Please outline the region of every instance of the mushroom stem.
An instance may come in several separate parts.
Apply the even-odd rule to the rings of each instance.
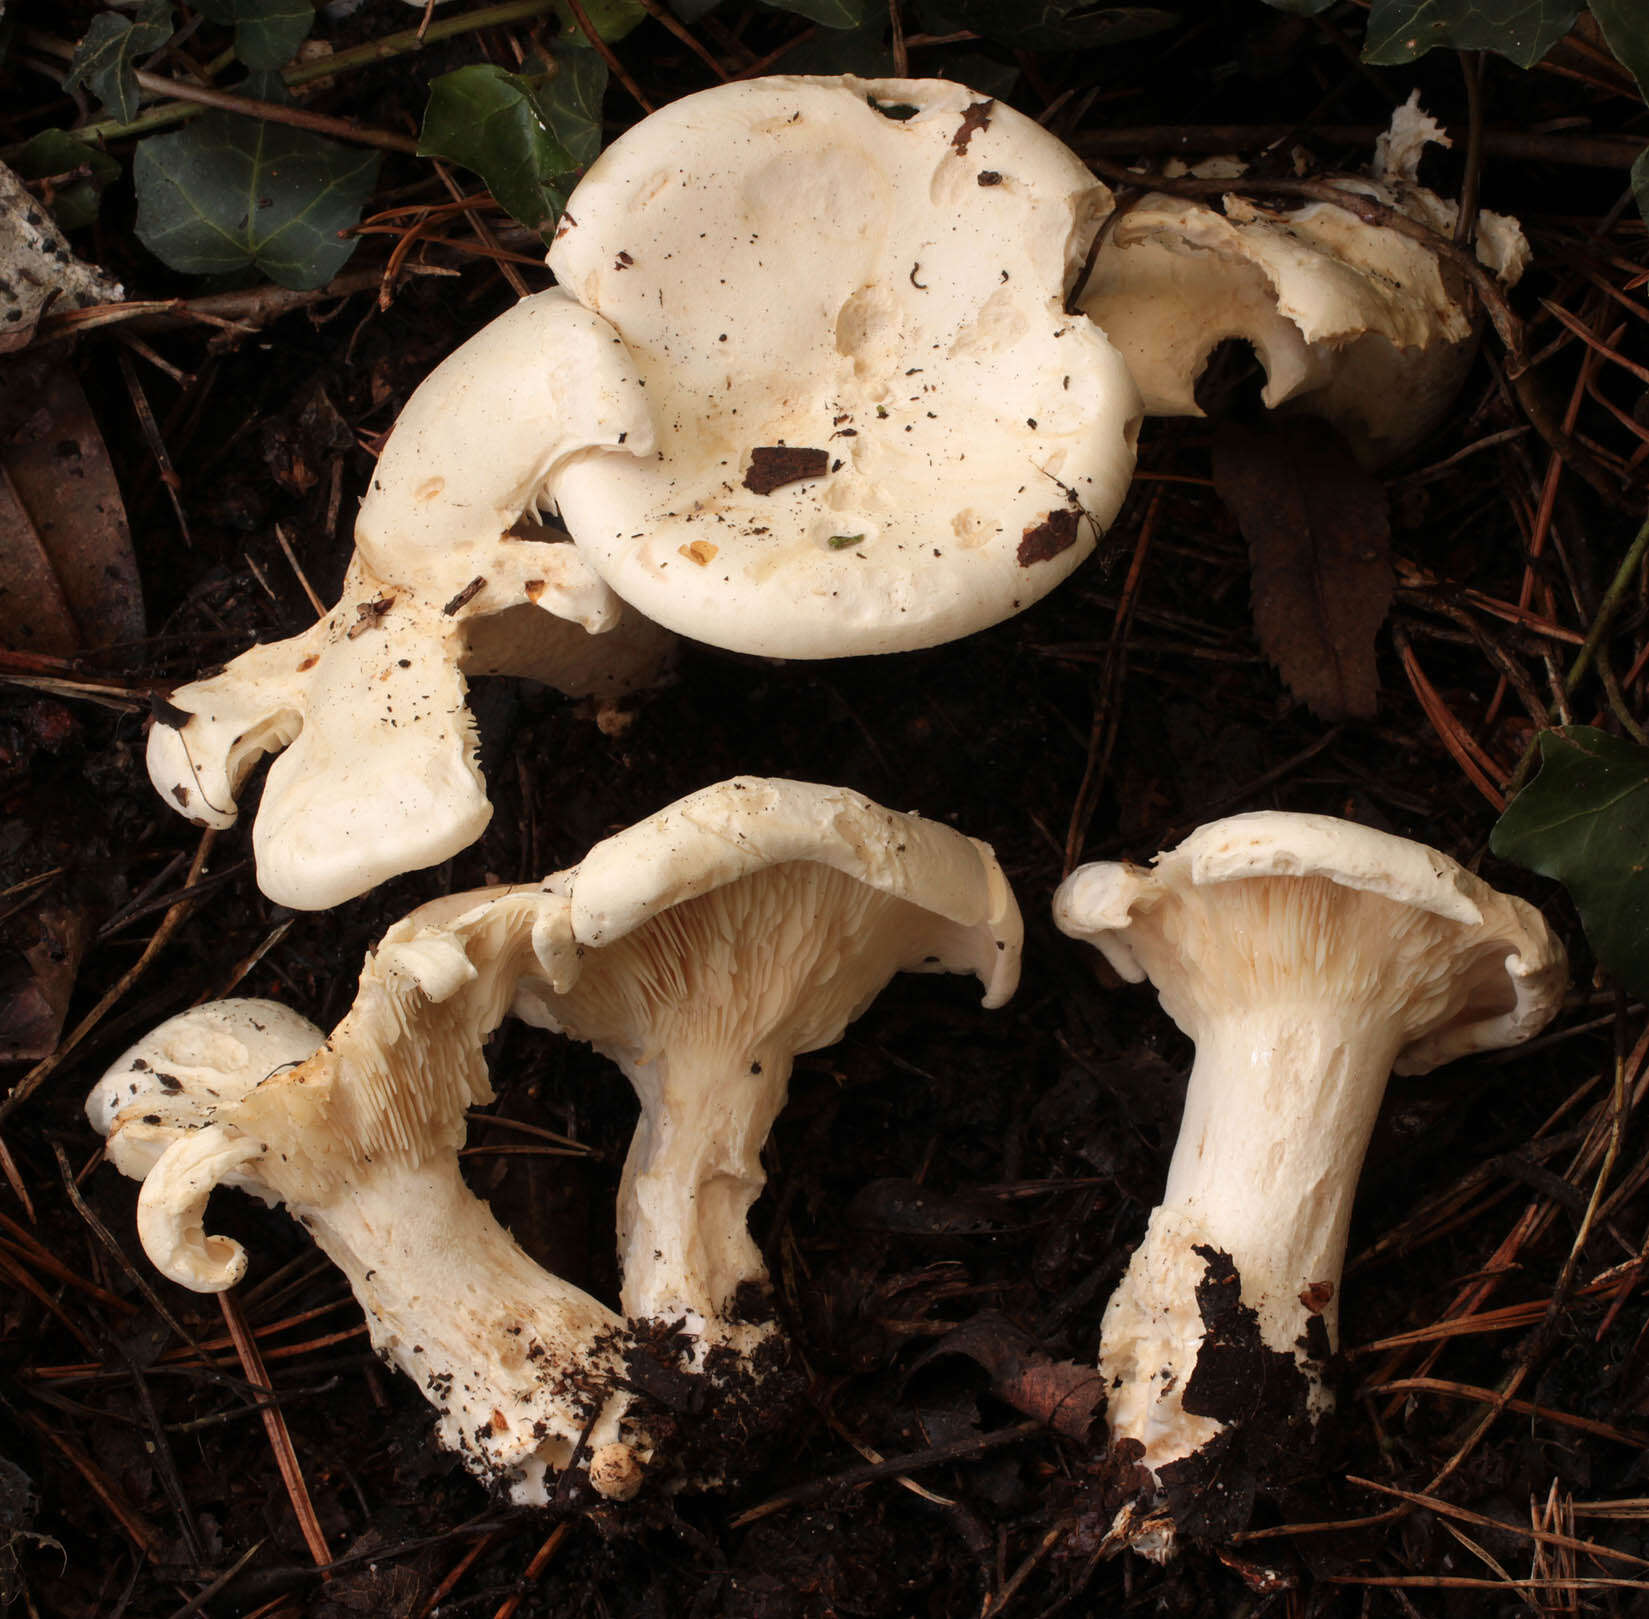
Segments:
[[[762,1333],[728,1321],[740,1286],[765,1283],[767,1274],[760,1251],[748,1232],[747,1215],[766,1184],[761,1149],[785,1100],[793,1060],[790,1052],[772,1043],[736,1059],[692,1049],[664,1053],[651,1063],[620,1063],[643,1106],[626,1160],[618,1199],[620,1251],[632,1259],[624,1274],[622,1301],[627,1317],[669,1319],[688,1314],[697,1335],[716,1322],[720,1335],[746,1351]]]
[[[1188,1413],[1180,1403],[1208,1330],[1197,1307],[1196,1289],[1208,1266],[1202,1247],[1229,1255],[1240,1277],[1242,1301],[1256,1312],[1261,1339],[1272,1350],[1293,1354],[1309,1382],[1308,1403],[1314,1414],[1331,1403],[1321,1385],[1321,1353],[1337,1345],[1339,1285],[1358,1174],[1400,1042],[1392,1030],[1331,1008],[1293,1003],[1239,1010],[1200,1025],[1182,1122],[1161,1204],[1106,1311],[1101,1352],[1113,1436],[1139,1439],[1153,1470],[1199,1448],[1223,1426],[1211,1417]],[[1312,1316],[1320,1317],[1327,1339],[1312,1331]]]
[[[510,1466],[524,1467],[541,1484],[545,1467],[559,1472],[569,1466],[579,1435],[557,1420],[568,1414],[590,1426],[587,1443],[593,1449],[616,1441],[628,1395],[613,1392],[611,1379],[623,1375],[624,1329],[618,1318],[593,1298],[535,1264],[465,1184],[455,1157],[411,1165],[392,1164],[361,1183],[353,1195],[312,1210],[291,1209],[343,1273],[367,1314],[374,1350],[413,1378],[437,1407],[441,1442],[450,1449],[490,1455],[507,1446]],[[539,1441],[525,1459],[518,1455],[522,1427]],[[579,1388],[563,1376],[569,1366],[589,1373]]]

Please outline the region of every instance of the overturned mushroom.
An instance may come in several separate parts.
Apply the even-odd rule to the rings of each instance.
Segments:
[[[760,1152],[785,1096],[794,1056],[835,1041],[897,971],[968,971],[983,983],[987,1008],[1005,1003],[1017,983],[1022,923],[1011,892],[989,848],[947,827],[887,810],[849,790],[787,780],[736,778],[693,794],[595,846],[577,867],[550,882],[568,901],[566,945],[554,954],[575,963],[573,971],[523,983],[516,1014],[588,1041],[619,1064],[637,1090],[643,1110],[622,1175],[618,1214],[625,1314],[633,1320],[686,1321],[698,1365],[717,1344],[746,1356],[770,1331],[759,1310],[767,1273],[745,1220],[765,1181]]]
[[[356,524],[356,551],[339,604],[315,626],[288,641],[255,646],[217,675],[182,687],[158,711],[148,744],[149,776],[168,803],[199,822],[228,827],[243,781],[262,754],[286,748],[269,772],[254,834],[259,884],[272,899],[300,909],[326,909],[394,875],[447,859],[478,837],[492,813],[475,759],[475,730],[465,703],[465,674],[506,673],[539,679],[573,695],[615,695],[651,682],[669,659],[669,636],[622,605],[571,545],[515,536],[511,526],[547,502],[546,488],[562,463],[586,451],[645,454],[653,442],[645,406],[623,352],[599,321],[554,289],[524,300],[452,354],[412,395],[384,449]]]
[[[606,149],[571,195],[548,260],[560,283],[618,331],[651,403],[657,455],[570,461],[555,486],[564,522],[594,566],[624,599],[677,632],[745,652],[807,658],[924,648],[996,623],[1042,597],[1086,556],[1119,507],[1132,472],[1139,400],[1117,353],[1094,326],[1063,307],[1111,197],[1063,144],[1020,113],[949,81],[770,77],[718,86],[661,108]]]
[[[1079,304],[1122,351],[1151,415],[1202,415],[1193,390],[1217,344],[1234,338],[1251,344],[1267,376],[1262,402],[1273,408],[1288,404],[1334,423],[1365,465],[1380,465],[1417,443],[1440,420],[1463,380],[1476,347],[1471,298],[1458,271],[1423,243],[1323,201],[1280,213],[1228,194],[1222,209],[1154,192],[1117,217],[1098,255]],[[1448,138],[1411,96],[1378,143],[1371,177],[1336,177],[1337,186],[1392,207],[1445,236],[1452,236],[1458,208],[1417,183],[1418,162],[1426,143],[1449,144]],[[1484,210],[1478,217],[1476,257],[1509,287],[1527,264],[1528,247],[1515,221]]]
[[[1101,1357],[1113,1443],[1131,1441],[1165,1507],[1135,1525],[1140,1548],[1165,1556],[1185,1515],[1206,1534],[1242,1527],[1218,1515],[1246,1511],[1239,1476],[1244,1423],[1308,1426],[1328,1403],[1321,1369],[1338,1336],[1338,1290],[1356,1181],[1389,1073],[1421,1074],[1460,1055],[1526,1040],[1555,1014],[1567,976],[1564,952],[1539,915],[1426,846],[1329,817],[1260,812],[1208,824],[1150,867],[1092,864],[1073,873],[1054,896],[1055,921],[1064,932],[1094,944],[1125,980],[1151,979],[1167,1012],[1198,1047],[1166,1189],[1103,1320]]]
[[[533,1263],[463,1182],[458,1161],[466,1107],[491,1098],[481,1043],[502,1017],[521,971],[539,969],[533,932],[557,903],[533,891],[501,890],[497,899],[472,894],[426,907],[392,928],[367,961],[354,1006],[323,1046],[319,1031],[260,1001],[207,1004],[176,1017],[117,1061],[87,1103],[117,1168],[143,1181],[137,1221],[145,1251],[166,1276],[197,1291],[220,1291],[238,1281],[248,1262],[238,1242],[205,1232],[206,1205],[213,1187],[227,1183],[287,1208],[345,1274],[366,1314],[374,1349],[413,1378],[439,1413],[439,1439],[481,1477],[501,1481],[518,1502],[543,1503],[554,1475],[582,1459],[597,1491],[624,1498],[639,1488],[649,1444],[630,1419],[623,1377],[628,1341],[622,1321],[600,1303]]]

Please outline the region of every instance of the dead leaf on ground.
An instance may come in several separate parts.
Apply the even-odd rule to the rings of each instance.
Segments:
[[[0,354],[23,348],[31,341],[37,323],[51,309],[63,311],[122,299],[121,284],[77,258],[47,210],[11,169],[0,163]]]
[[[1387,496],[1383,485],[1357,463],[1333,428],[1313,418],[1296,416],[1252,426],[1226,420],[1214,432],[1213,483],[1247,540],[1252,562],[1252,611],[1259,644],[1293,693],[1326,721],[1373,717],[1378,691],[1374,638],[1389,609],[1394,587]]]
[[[917,1362],[915,1369],[945,1354],[961,1354],[981,1365],[991,1376],[993,1392],[1016,1409],[1070,1438],[1085,1442],[1105,1405],[1104,1381],[1098,1366],[1057,1360],[1038,1347],[1030,1334],[999,1313],[985,1312],[958,1326]]]
[[[32,920],[38,929],[34,943],[0,959],[0,1061],[38,1061],[55,1049],[62,1029],[86,939],[85,913],[61,903],[48,901],[35,911]]]
[[[7,405],[0,427],[0,643],[13,650],[68,655],[86,646],[141,638],[145,630],[141,593],[123,502],[102,436],[79,382],[64,365],[41,366],[32,356],[11,361],[0,378]]]

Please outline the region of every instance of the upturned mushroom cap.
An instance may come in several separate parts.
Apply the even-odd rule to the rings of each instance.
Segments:
[[[1374,1016],[1383,1012],[1403,1029],[1394,1066],[1402,1074],[1421,1074],[1460,1056],[1526,1040],[1555,1015],[1568,977],[1564,949],[1532,905],[1498,891],[1442,853],[1410,840],[1328,816],[1260,811],[1209,823],[1147,869],[1122,863],[1080,867],[1056,891],[1053,917],[1063,932],[1094,944],[1126,981],[1150,977],[1173,1019],[1193,1038],[1206,1017],[1261,998],[1331,996]]]
[[[1468,296],[1457,273],[1424,244],[1383,226],[1369,225],[1329,202],[1275,212],[1233,195],[1223,198],[1223,212],[1200,202],[1151,193],[1116,219],[1098,254],[1079,304],[1122,351],[1151,415],[1201,415],[1193,389],[1216,345],[1235,338],[1251,344],[1267,376],[1262,402],[1272,409],[1294,400],[1300,409],[1333,422],[1365,464],[1380,465],[1422,438],[1451,402],[1475,351]],[[1419,186],[1414,175],[1425,144],[1449,140],[1412,98],[1378,142],[1373,177],[1338,177],[1336,184],[1388,205],[1441,233],[1452,233],[1458,206]],[[1477,257],[1509,286],[1521,276],[1529,250],[1515,221],[1485,210],[1479,220]]]
[[[1122,362],[1101,333],[1062,306],[1111,197],[1067,148],[1021,114],[948,81],[769,78],[718,86],[663,107],[605,150],[572,194],[548,259],[563,287],[620,333],[650,402],[659,453],[648,458],[584,457],[565,466],[554,488],[567,528],[619,595],[671,630],[742,651],[798,658],[892,651],[935,644],[999,621],[1038,599],[1076,567],[1117,512],[1131,475],[1139,402]]]
[[[644,1107],[620,1186],[618,1217],[625,1311],[630,1317],[687,1318],[695,1333],[747,1348],[762,1335],[729,1327],[727,1314],[739,1287],[767,1276],[744,1220],[763,1183],[760,1151],[784,1097],[794,1055],[832,1043],[897,971],[972,971],[985,987],[985,1006],[1002,1005],[1017,983],[1022,923],[1011,892],[989,848],[947,827],[893,812],[847,789],[776,779],[736,778],[702,790],[595,846],[579,865],[549,882],[567,901],[565,932],[558,946],[553,918],[537,945],[547,973],[521,985],[516,1014],[589,1042],[619,1063],[638,1091]]]

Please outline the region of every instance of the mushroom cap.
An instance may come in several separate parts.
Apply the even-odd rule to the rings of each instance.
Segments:
[[[935,644],[996,622],[1040,598],[1081,561],[1120,506],[1132,469],[1139,399],[1119,356],[1094,326],[1065,314],[1063,303],[1111,197],[1062,143],[1021,115],[951,82],[770,77],[707,89],[658,110],[604,151],[571,196],[548,261],[565,288],[618,330],[645,386],[660,450],[653,458],[581,457],[562,468],[553,489],[567,527],[617,593],[667,628],[735,650],[795,658],[892,651]]]
[[[254,998],[230,998],[192,1007],[162,1023],[116,1058],[87,1098],[86,1113],[94,1129],[109,1140],[109,1154],[122,1172],[140,1179],[178,1134],[209,1123],[215,1111],[239,1101],[271,1074],[306,1062],[325,1041],[321,1029],[280,1003]]]
[[[557,474],[568,461],[587,456],[599,462],[652,455],[654,439],[648,401],[628,352],[609,324],[556,287],[520,300],[448,355],[409,397],[386,441],[356,522],[356,549],[361,560],[378,578],[422,586],[449,597],[476,576],[457,553],[475,553],[487,606],[495,611],[521,598],[518,582],[502,590],[490,575],[500,565],[493,552],[522,514],[546,504]]]
[[[1054,918],[1061,931],[1094,944],[1123,979],[1137,983],[1151,973],[1170,1013],[1185,1027],[1188,1003],[1146,962],[1157,935],[1153,914],[1198,906],[1198,894],[1249,882],[1310,881],[1384,901],[1350,924],[1357,934],[1355,949],[1365,965],[1387,948],[1404,950],[1403,962],[1415,983],[1394,970],[1380,990],[1394,1000],[1416,996],[1421,1008],[1394,1063],[1397,1073],[1420,1074],[1470,1052],[1512,1045],[1533,1036],[1556,1013],[1567,979],[1567,956],[1537,910],[1518,898],[1501,894],[1444,854],[1414,841],[1328,816],[1260,810],[1209,823],[1146,868],[1118,862],[1082,866],[1062,883],[1054,898]],[[1179,932],[1178,947],[1250,963],[1266,951],[1299,951],[1299,980],[1332,972],[1324,953],[1333,948],[1323,927],[1292,927],[1274,939],[1257,939],[1248,912],[1238,937],[1225,937],[1215,910]],[[1410,949],[1403,914],[1435,917],[1438,927]],[[1452,992],[1434,995],[1437,983],[1453,978]]]
[[[985,987],[984,1006],[1004,1005],[1018,983],[1023,923],[1010,888],[988,846],[949,827],[887,809],[850,789],[776,778],[736,777],[690,794],[641,822],[595,845],[566,878],[573,937],[584,947],[612,944],[682,902],[712,892],[763,869],[797,861],[823,864],[952,925],[933,943],[938,953],[918,965],[936,971],[972,970]]]
[[[346,578],[342,598],[327,616],[290,640],[254,646],[217,675],[180,687],[149,732],[146,760],[152,782],[167,802],[195,821],[226,828],[236,817],[235,800],[248,774],[265,753],[285,749],[269,769],[253,835],[259,885],[270,898],[297,909],[316,910],[340,904],[392,876],[447,860],[480,836],[492,814],[476,759],[476,732],[466,702],[471,626],[510,623],[515,640],[483,631],[473,649],[481,671],[518,672],[555,682],[564,668],[573,690],[601,689],[602,631],[621,626],[610,666],[617,691],[650,678],[667,658],[666,637],[621,605],[571,544],[494,538],[489,545],[414,556],[405,578],[476,567],[487,586],[456,606],[437,592],[376,577],[358,557]],[[523,639],[518,612],[541,622],[543,635]]]
[[[1193,389],[1216,345],[1237,338],[1251,343],[1268,377],[1261,399],[1269,409],[1298,399],[1302,409],[1333,422],[1368,466],[1392,459],[1430,430],[1454,396],[1474,353],[1474,328],[1457,274],[1424,244],[1325,201],[1277,212],[1232,195],[1223,198],[1223,213],[1206,204],[1152,193],[1116,219],[1098,254],[1079,304],[1123,352],[1151,415],[1202,415]],[[1414,174],[1424,145],[1448,139],[1412,97],[1378,141],[1373,178],[1338,177],[1335,184],[1395,208],[1442,234],[1451,233],[1458,207],[1417,184]],[[1514,220],[1484,210],[1479,219],[1477,258],[1510,286],[1528,261],[1528,246]]]

